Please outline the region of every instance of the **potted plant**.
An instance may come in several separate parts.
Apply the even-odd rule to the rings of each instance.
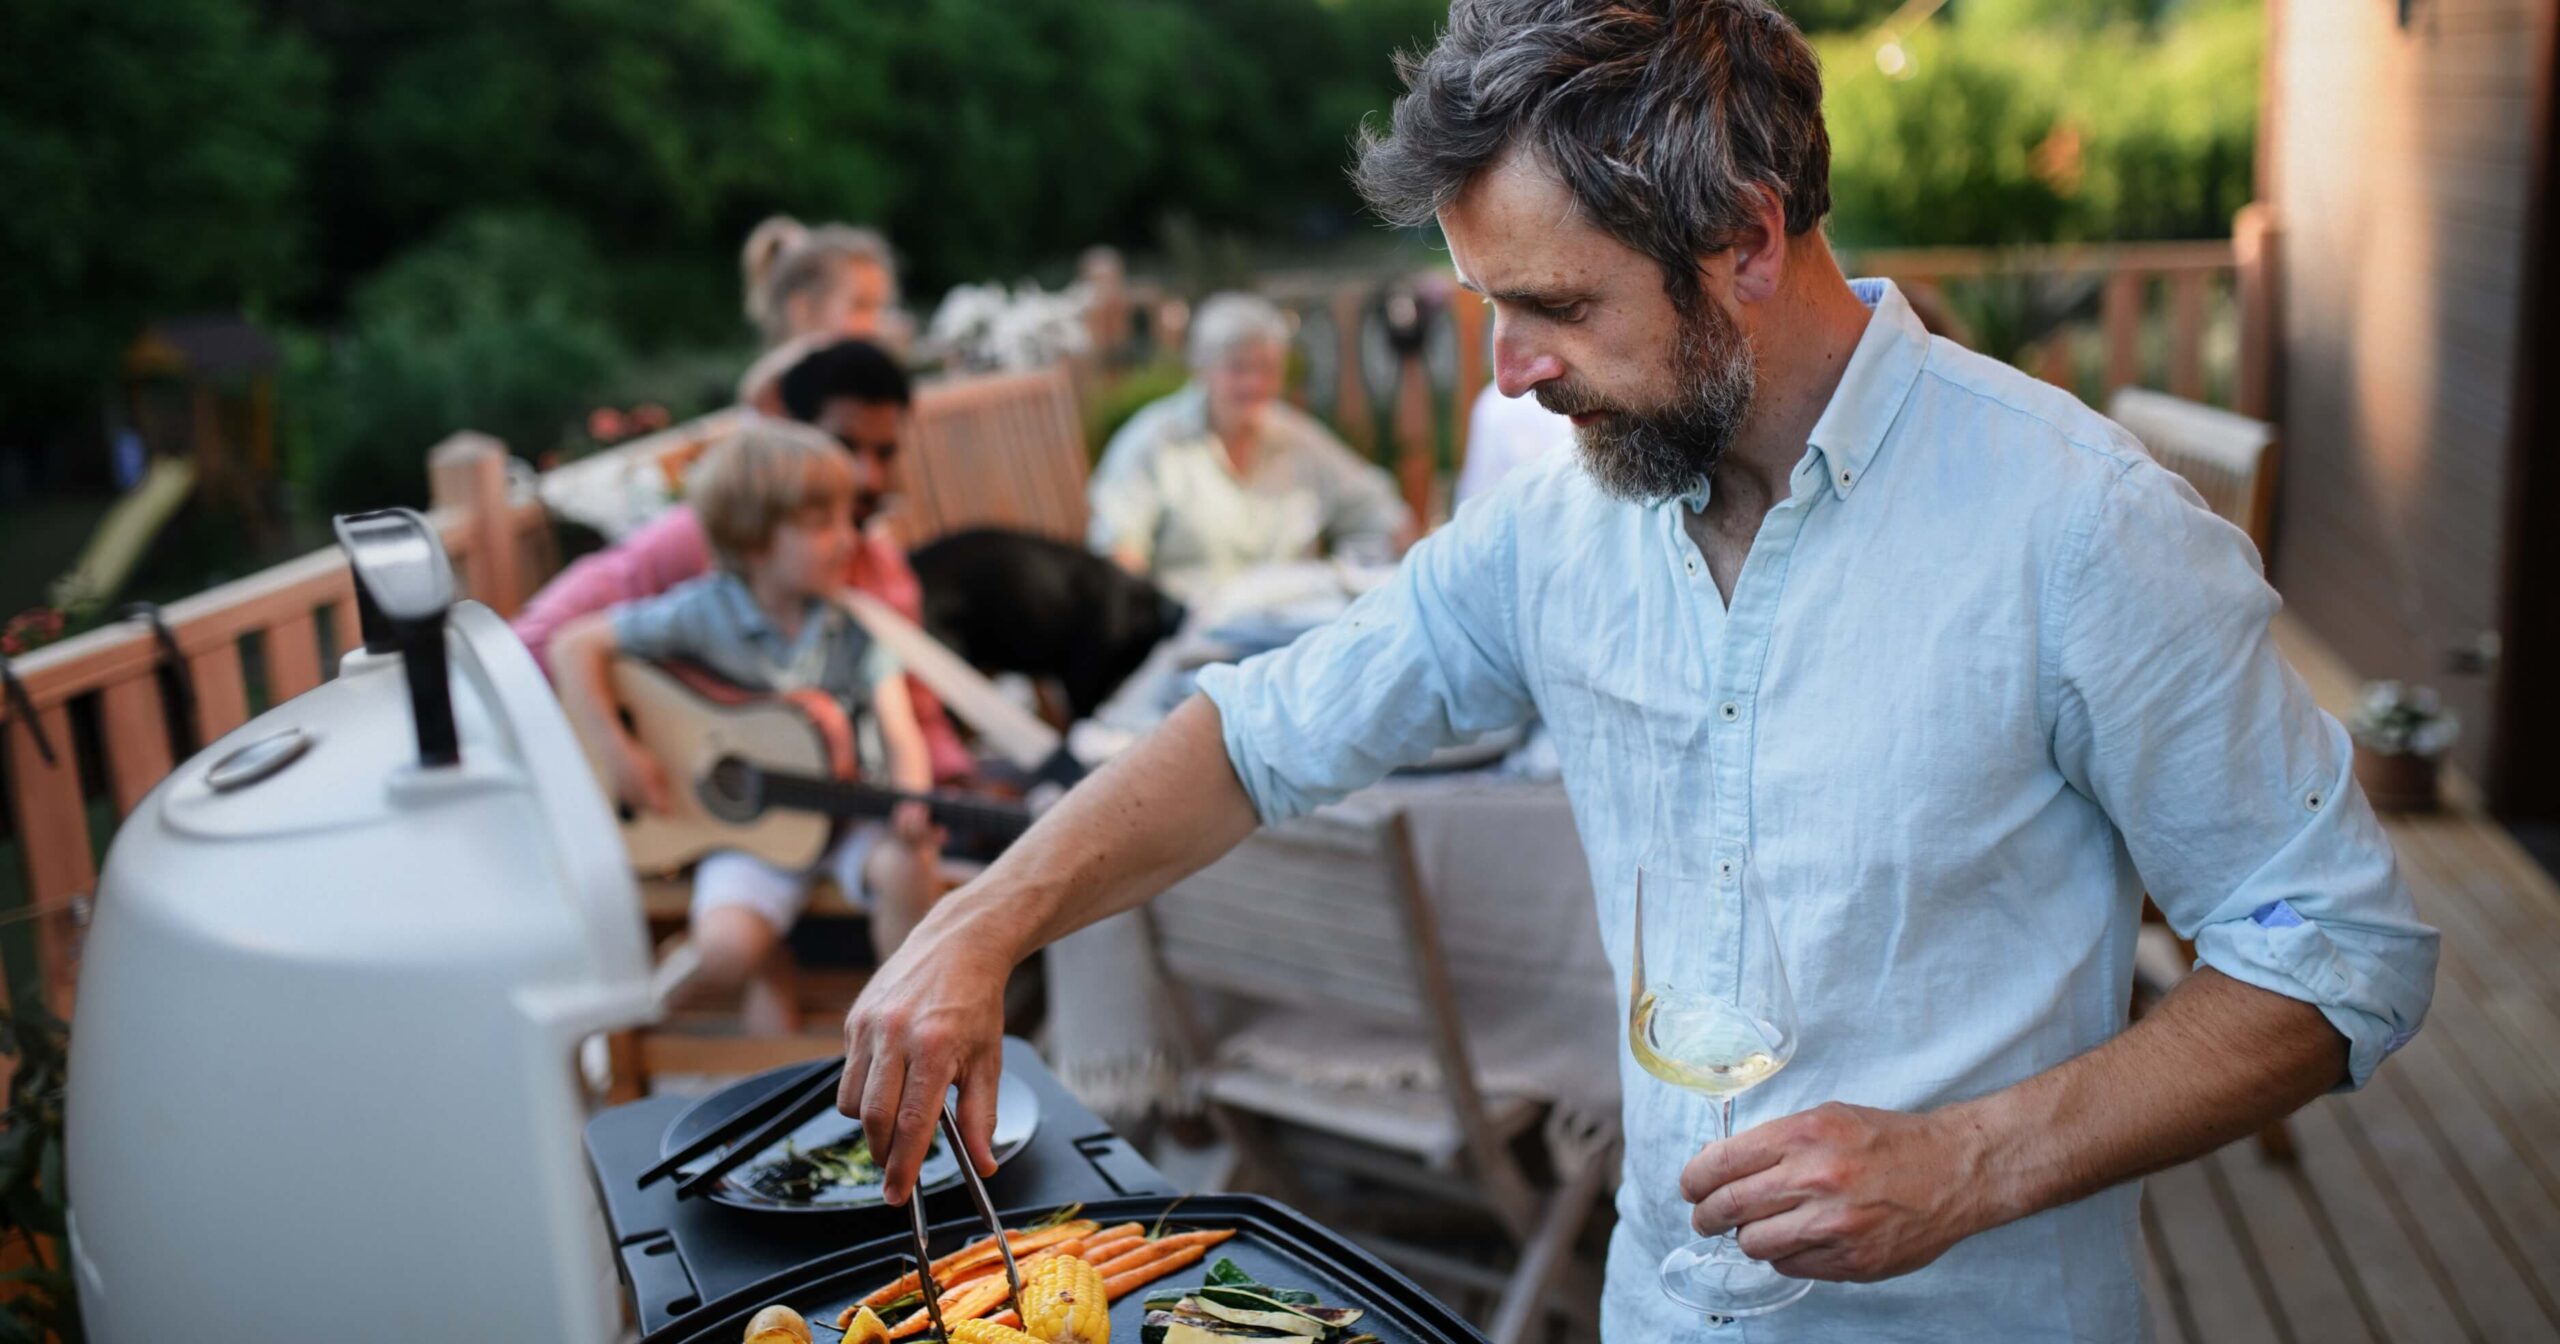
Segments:
[[[2442,757],[2458,736],[2459,719],[2442,705],[2434,689],[2391,681],[2368,683],[2349,725],[2355,744],[2354,773],[2376,810],[2403,812],[2433,811],[2439,804],[2439,780]]]

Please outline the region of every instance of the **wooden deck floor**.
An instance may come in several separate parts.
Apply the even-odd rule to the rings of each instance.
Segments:
[[[2267,1340],[2309,1343],[2560,1340],[2560,889],[2457,785],[2451,807],[2441,815],[2386,820],[2421,915],[2444,933],[2434,1008],[2424,1029],[2361,1093],[2323,1098],[2292,1120],[2300,1165],[2274,1165],[2245,1142],[2151,1179],[2144,1202],[2158,1341],[2180,1344]],[[2314,640],[2280,621],[2279,636],[2299,670],[2333,710],[2352,697],[2352,680]]]

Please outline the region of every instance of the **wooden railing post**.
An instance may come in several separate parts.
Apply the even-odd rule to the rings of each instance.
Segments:
[[[2235,219],[2233,244],[2236,264],[2240,335],[2233,406],[2242,414],[2281,424],[2278,408],[2280,365],[2278,270],[2280,231],[2273,207],[2264,202],[2254,202],[2240,209]]]
[[[1394,419],[1397,440],[1396,469],[1402,494],[1415,523],[1424,529],[1432,526],[1436,460],[1431,391],[1423,357],[1418,349],[1400,359]]]
[[[504,616],[513,615],[522,597],[518,544],[509,509],[506,448],[488,435],[465,431],[452,435],[430,450],[428,461],[431,506],[439,512],[454,511],[467,519],[462,567],[470,595]]]
[[[2101,399],[2139,380],[2139,334],[2145,275],[2137,270],[2118,270],[2108,277],[2102,292],[2101,322],[2105,345],[2104,382],[2101,391]]]
[[[39,999],[58,1016],[69,1017],[79,954],[76,927],[67,910],[68,902],[94,892],[97,876],[75,743],[65,706],[42,707],[31,722],[10,724],[6,737],[17,833],[34,927],[37,985],[11,985],[8,991],[22,1003]]]
[[[2167,388],[2172,394],[2195,402],[2204,400],[2203,337],[2209,274],[2199,271],[2179,271],[2170,276],[2170,331]]]
[[[1365,288],[1355,284],[1342,287],[1333,297],[1332,312],[1339,370],[1334,410],[1336,428],[1349,445],[1373,458],[1376,438],[1366,381],[1366,372],[1362,356],[1362,333]]]
[[[1486,300],[1470,290],[1452,289],[1450,298],[1452,326],[1457,345],[1456,378],[1451,399],[1453,422],[1452,472],[1463,471],[1468,450],[1473,406],[1490,376],[1486,351],[1485,327],[1491,316]]]

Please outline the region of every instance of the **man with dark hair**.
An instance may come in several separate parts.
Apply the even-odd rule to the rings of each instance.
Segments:
[[[922,588],[894,540],[869,529],[894,481],[894,465],[909,416],[912,394],[908,376],[886,352],[864,340],[845,340],[816,349],[794,365],[779,380],[779,401],[792,419],[814,425],[851,451],[856,471],[850,511],[861,538],[847,558],[844,583],[879,598],[915,621],[922,617]],[[551,637],[577,617],[657,594],[711,569],[712,555],[701,521],[681,502],[606,549],[576,560],[531,597],[510,624],[540,661],[546,658]],[[939,782],[952,783],[969,775],[974,761],[930,690],[909,676],[908,692]]]
[[[2280,657],[2254,549],[2123,431],[2055,388],[1927,334],[1891,283],[1845,280],[1823,236],[1828,149],[1813,53],[1764,0],[1458,0],[1438,46],[1408,62],[1390,133],[1364,136],[1357,180],[1387,219],[1439,225],[1461,281],[1493,302],[1498,383],[1574,420],[1577,452],[1522,470],[1410,553],[1394,580],[1286,650],[1200,675],[1201,696],[1056,808],[982,877],[938,906],[850,1012],[842,1105],[862,1118],[906,1197],[945,1084],[958,1080],[970,1151],[985,1166],[1005,973],[1039,944],[1152,896],[1265,823],[1303,812],[1445,744],[1538,715],[1552,727],[1622,995],[1637,869],[1698,880],[1648,935],[1649,971],[1710,992],[1742,975],[1737,900],[1765,910],[1794,993],[1800,1047],[1789,1065],[1737,1099],[1734,1136],[1712,1143],[1714,1104],[1623,1065],[1626,1156],[1601,1329],[1619,1344],[1714,1338],[1704,1314],[1763,1315],[1731,1333],[1754,1340],[2139,1340],[2137,1178],[2249,1133],[2329,1088],[2358,1086],[2418,1029],[2432,992],[2436,934],[2416,920],[2388,844],[2349,771],[2348,741]],[[2147,890],[2203,964],[2138,1024],[2124,1023],[2139,909]],[[1732,1230],[1748,1260],[1720,1260],[1721,1290],[1656,1275],[1689,1236]]]
[[[894,358],[878,346],[863,340],[844,340],[817,349],[789,368],[779,381],[779,397],[790,418],[825,428],[822,420],[833,402],[907,410],[913,400],[910,378]]]

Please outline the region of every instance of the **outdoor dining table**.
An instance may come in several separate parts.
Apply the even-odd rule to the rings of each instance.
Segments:
[[[1371,822],[1401,812],[1412,844],[1421,889],[1435,912],[1441,948],[1480,1083],[1490,1095],[1534,1097],[1590,1128],[1613,1128],[1618,1106],[1617,1044],[1623,1009],[1603,949],[1585,863],[1566,793],[1532,737],[1530,746],[1477,768],[1392,776],[1319,812]],[[1106,1118],[1124,1125],[1189,1101],[1203,1060],[1185,1059],[1179,1013],[1235,1028],[1235,1006],[1176,1001],[1148,954],[1146,923],[1135,913],[1111,917],[1060,941],[1048,950],[1050,1062],[1069,1089]],[[1345,605],[1367,577],[1300,564],[1253,572],[1201,607],[1103,711],[1079,745],[1088,755],[1124,745],[1176,702],[1185,668],[1218,642],[1212,633],[1262,621],[1310,623]],[[1251,1031],[1254,1067],[1319,1086],[1438,1086],[1428,1048],[1363,1031],[1349,1017],[1339,1024],[1297,1022],[1290,1032]]]

